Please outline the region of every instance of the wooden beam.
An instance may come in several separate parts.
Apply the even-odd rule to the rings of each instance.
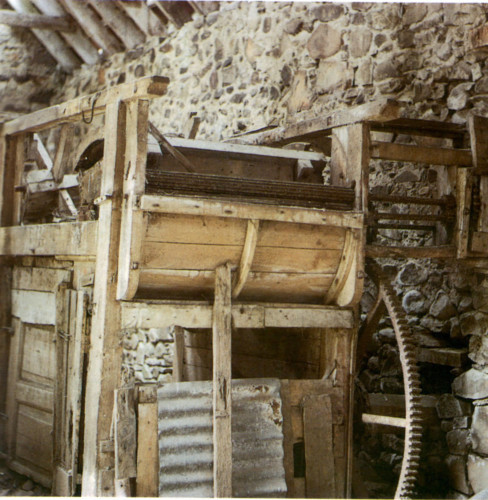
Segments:
[[[477,230],[483,232],[488,232],[488,143],[488,118],[474,115],[470,115],[468,119],[468,128],[470,135],[471,149],[473,157],[474,168],[486,171],[486,175],[480,175],[480,199],[481,205],[478,220]]]
[[[23,14],[8,10],[0,10],[0,24],[5,24],[11,26],[27,28],[49,29],[57,31],[74,31],[74,24],[71,18],[64,16],[50,16],[39,14],[33,14],[27,13]]]
[[[18,256],[22,255],[31,256],[63,255],[68,256],[90,256],[96,254],[97,226],[97,221],[88,221],[86,222],[70,222],[55,224],[46,224],[5,227],[0,228],[0,255],[7,256]]]
[[[180,326],[176,325],[174,328],[174,344],[173,367],[173,382],[180,382],[184,381],[184,358],[185,342],[184,338],[185,330]]]
[[[111,55],[122,50],[124,45],[108,30],[98,16],[89,6],[86,2],[81,2],[78,0],[60,0],[63,6],[75,19],[95,45],[108,55]]]
[[[145,100],[137,100],[127,104],[125,167],[123,192],[121,233],[120,237],[117,300],[129,300],[133,298],[139,285],[139,276],[142,259],[142,249],[146,231],[147,219],[137,205],[140,198],[144,193],[145,187],[147,148],[148,122],[149,102]]]
[[[100,449],[100,442],[111,439],[111,416],[113,411],[114,391],[120,384],[122,349],[119,339],[120,331],[120,305],[116,299],[117,285],[118,256],[121,216],[120,212],[122,199],[126,129],[125,124],[125,104],[120,101],[115,101],[108,105],[105,117],[105,130],[103,168],[101,191],[106,197],[104,202],[100,204],[99,211],[95,277],[93,299],[94,307],[91,330],[89,362],[86,385],[85,428],[83,457],[82,496],[115,495],[113,490],[115,475],[111,462],[114,457]]]
[[[214,458],[213,472],[214,482],[214,497],[223,498],[232,497],[232,450],[231,427],[232,406],[231,393],[232,382],[231,365],[231,324],[232,320],[231,309],[231,270],[229,264],[225,264],[216,268],[215,293],[212,315],[213,375],[213,436]]]
[[[364,423],[384,425],[389,426],[406,428],[407,423],[405,418],[380,415],[368,414],[364,413],[362,416],[362,420]]]
[[[471,211],[471,206],[473,182],[473,177],[469,169],[457,169],[456,192],[457,207],[456,210],[456,221],[455,236],[456,252],[457,258],[467,258],[469,247],[469,231]]]
[[[119,85],[95,94],[81,97],[22,116],[3,124],[1,132],[7,135],[31,131],[41,131],[62,124],[90,118],[91,114],[96,115],[104,113],[107,105],[116,101],[127,101],[133,99],[151,99],[165,94],[169,80],[164,77],[153,76],[140,79],[132,82]],[[77,2],[80,6],[83,2]]]
[[[57,147],[52,169],[52,174],[56,183],[59,183],[69,168],[68,161],[73,146],[72,142],[73,136],[73,128],[71,124],[64,124],[61,128],[60,135],[57,143]]]
[[[32,31],[34,34],[52,56],[61,66],[65,70],[70,72],[80,66],[80,61],[74,52],[67,46],[62,38],[55,32],[49,30],[33,28]],[[38,12],[29,0],[7,0],[10,6],[17,12],[21,14],[38,14]]]
[[[117,4],[132,20],[139,28],[143,32],[147,35],[152,36],[166,36],[167,32],[165,25],[161,22],[156,14],[150,9],[145,1],[128,1],[118,0]]]
[[[67,32],[61,32],[60,35],[86,64],[95,64],[99,59],[98,49],[84,33],[76,22],[72,23],[74,30]],[[45,15],[52,17],[67,17],[67,13],[60,5],[57,0],[32,0],[35,6]],[[68,17],[72,20],[74,18]]]
[[[184,24],[192,19],[193,10],[189,3],[185,1],[149,0],[147,5],[154,5],[158,7],[166,17],[170,21],[178,28],[181,28]]]
[[[88,2],[99,14],[102,18],[106,26],[109,26],[112,30],[122,41],[127,49],[131,49],[138,45],[143,44],[146,39],[145,35],[136,25],[131,18],[125,15],[118,7],[116,2],[103,0],[88,0]]]
[[[115,390],[114,429],[115,461],[115,480],[121,480],[135,478],[137,474],[136,467],[137,437],[136,432],[137,428],[134,393],[134,388],[126,387]]]
[[[353,124],[366,121],[385,122],[396,119],[400,116],[401,107],[397,102],[384,99],[380,101],[359,105],[350,110],[349,109],[338,111],[326,116],[281,127],[268,131],[246,136],[246,141],[250,144],[277,145],[281,145],[294,142],[305,142],[314,138],[329,135],[334,128]]]
[[[376,141],[371,144],[371,157],[377,159],[422,163],[433,165],[456,166],[472,166],[473,163],[472,158],[471,151],[467,150],[450,148],[437,148],[381,142]]]
[[[452,246],[412,247],[396,247],[376,245],[366,245],[366,257],[377,258],[428,258],[451,259],[456,257],[456,247]]]
[[[417,348],[417,361],[453,367],[463,367],[468,361],[468,352],[466,348],[433,347],[431,348]]]
[[[141,199],[141,209],[149,212],[183,214],[190,215],[226,217],[250,219],[269,220],[341,227],[349,227],[355,229],[362,229],[363,215],[359,212],[340,213],[335,211],[297,207],[274,206],[272,210],[265,205],[240,202],[231,202],[212,200],[203,198],[144,195]]]
[[[248,220],[247,226],[246,235],[239,266],[234,282],[232,293],[232,297],[233,299],[237,298],[245,284],[251,268],[253,260],[257,242],[259,226],[259,220]]]
[[[275,327],[306,328],[326,327],[331,328],[351,328],[355,325],[352,310],[329,306],[286,304],[245,304],[233,304],[232,309],[232,316],[235,328],[271,328]],[[212,328],[212,306],[204,302],[190,302],[158,301],[157,303],[149,302],[122,302],[122,328],[161,328],[176,325],[186,328]]]

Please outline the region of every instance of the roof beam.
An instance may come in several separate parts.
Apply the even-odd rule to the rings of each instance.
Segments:
[[[154,5],[158,7],[163,13],[177,28],[181,28],[185,23],[191,20],[194,10],[192,6],[189,2],[183,1],[170,1],[166,0],[162,1],[156,0],[148,0],[148,5]]]
[[[121,40],[128,49],[132,49],[136,46],[145,42],[145,34],[116,6],[115,2],[112,2],[104,0],[88,0],[91,6],[96,10],[103,20]]]
[[[122,50],[123,46],[111,31],[106,28],[104,24],[93,10],[84,1],[76,0],[60,0],[64,8],[75,18],[78,23],[95,44],[103,50],[107,55],[111,55]]]
[[[126,1],[118,0],[117,5],[132,19],[139,29],[149,36],[165,36],[167,31],[165,26],[151,8],[149,8],[146,2],[141,0],[136,0]]]
[[[0,10],[0,24],[4,24],[12,26],[27,28],[49,29],[59,31],[74,31],[74,25],[70,18],[66,16],[51,16],[38,14],[20,13],[9,10]]]
[[[53,57],[66,71],[70,71],[79,66],[80,62],[75,53],[68,47],[60,36],[55,31],[33,28],[32,31],[39,40]],[[38,12],[29,0],[7,0],[10,6],[17,12],[23,14],[38,14]]]
[[[88,64],[95,64],[99,59],[98,49],[83,32],[77,23],[73,23],[76,28],[71,32],[61,33],[61,37],[65,40],[84,62]],[[56,0],[32,0],[35,6],[44,14],[50,16],[67,16],[66,12]]]

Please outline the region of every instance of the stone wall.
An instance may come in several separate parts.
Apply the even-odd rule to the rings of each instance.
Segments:
[[[217,140],[269,126],[317,117],[331,111],[386,97],[401,101],[407,106],[409,116],[463,123],[470,112],[488,116],[488,61],[485,53],[469,50],[466,34],[471,29],[486,23],[488,8],[481,4],[387,4],[354,3],[350,4],[230,2],[221,4],[221,10],[205,16],[195,15],[194,20],[164,39],[156,37],[134,50],[119,54],[95,66],[83,67],[56,88],[55,103],[148,75],[164,75],[171,79],[167,95],[151,103],[151,118],[164,134],[187,135],[194,115],[202,119],[197,138]],[[480,278],[472,300],[472,277],[459,268],[409,261],[385,261],[396,278],[396,285],[420,346],[469,344],[473,368],[462,374],[435,367],[424,373],[424,383],[428,383],[435,370],[440,384],[454,380],[454,395],[448,394],[437,406],[446,437],[442,453],[447,454],[445,465],[451,472],[451,487],[462,497],[487,487],[488,451],[486,444],[488,356],[488,279]],[[142,381],[165,379],[170,370],[171,342],[149,332],[128,332],[125,343],[127,367]],[[379,355],[369,360],[365,373],[375,390],[399,391],[400,379],[395,349],[391,340],[391,327],[386,321],[376,336]],[[433,169],[425,168],[399,170],[396,164],[377,167],[373,188],[382,189],[386,181],[393,191],[426,196],[435,191],[436,179]],[[391,453],[402,449],[395,438],[386,437],[383,449],[385,464],[396,465]],[[151,364],[153,349],[164,351],[163,363]],[[414,138],[417,143],[427,145],[436,141]],[[476,405],[471,418],[471,403]]]

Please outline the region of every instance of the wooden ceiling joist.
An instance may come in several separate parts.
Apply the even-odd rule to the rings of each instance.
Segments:
[[[140,0],[124,1],[118,0],[117,4],[133,21],[146,35],[151,36],[158,35],[163,37],[166,33],[166,28],[159,18],[147,4],[145,1]]]
[[[194,10],[192,6],[189,2],[177,1],[170,1],[166,0],[162,1],[156,0],[148,0],[148,5],[153,5],[160,9],[167,19],[173,23],[177,28],[181,28],[181,26],[192,19],[192,17]]]
[[[83,32],[77,24],[78,23],[73,23],[75,28],[72,32],[60,34],[64,39],[85,63],[90,64],[94,64],[99,60],[99,56],[97,48]],[[56,0],[32,0],[35,5],[43,14],[51,16],[66,16],[66,12]]]
[[[58,63],[67,71],[71,71],[80,65],[80,61],[75,53],[68,47],[60,36],[55,31],[34,28],[32,31],[39,40]],[[38,14],[38,12],[29,0],[7,0],[9,4],[16,12],[24,14]]]
[[[107,30],[100,18],[90,7],[86,2],[77,0],[60,0],[63,6],[76,20],[93,42],[107,54],[111,55],[124,49],[123,46],[111,31]]]
[[[48,29],[59,31],[74,31],[75,26],[68,17],[41,15],[43,14],[34,14],[20,13],[9,10],[0,10],[0,24],[4,24],[17,27],[29,28]]]
[[[115,2],[103,0],[88,0],[89,4],[95,9],[102,18],[105,24],[111,28],[128,49],[132,49],[136,46],[145,42],[145,35],[135,24],[135,23],[118,8]]]

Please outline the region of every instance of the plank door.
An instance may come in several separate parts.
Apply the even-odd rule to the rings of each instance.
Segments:
[[[57,375],[56,352],[56,341],[58,334],[56,323],[58,317],[62,316],[65,305],[65,290],[71,277],[71,271],[58,269],[15,267],[13,271],[12,288],[12,317],[13,335],[11,342],[7,396],[7,407],[8,423],[7,427],[8,463],[11,468],[28,476],[47,487],[51,487],[53,466],[53,417],[55,386]]]

